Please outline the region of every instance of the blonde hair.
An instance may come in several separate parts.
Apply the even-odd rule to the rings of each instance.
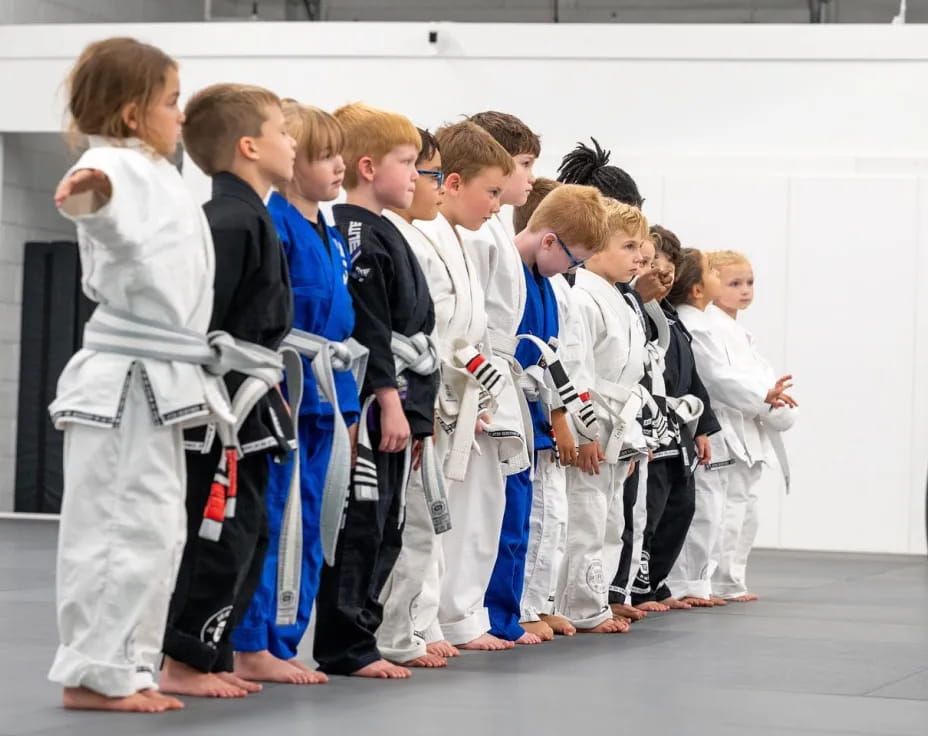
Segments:
[[[298,155],[303,154],[311,161],[342,153],[345,143],[345,135],[343,127],[331,114],[319,108],[302,104],[291,98],[282,100],[282,107],[288,131],[295,141]]]
[[[344,183],[346,189],[356,188],[359,182],[357,169],[359,161],[366,156],[378,163],[395,148],[402,145],[412,145],[418,153],[421,149],[421,140],[418,130],[409,119],[402,115],[372,107],[357,101],[341,107],[334,111],[333,116],[341,125],[344,131],[345,141],[342,153],[346,168]]]
[[[551,191],[541,200],[528,222],[526,229],[534,233],[545,232],[553,232],[566,243],[585,248],[595,253],[604,250],[607,245],[610,232],[608,228],[606,202],[597,188],[579,185],[562,184]]]
[[[513,212],[513,226],[516,233],[520,232],[526,228],[532,215],[544,198],[562,184],[554,180],[542,177],[538,177],[535,182],[529,195],[524,205],[514,207]]]
[[[455,172],[466,182],[478,176],[485,168],[500,168],[505,176],[509,176],[514,168],[513,159],[503,146],[495,140],[491,134],[481,127],[469,121],[442,126],[434,135],[438,142],[442,158],[442,167],[446,176]]]
[[[183,136],[185,148],[195,163],[208,175],[212,176],[231,167],[239,140],[244,137],[260,137],[262,124],[268,119],[268,109],[282,104],[276,94],[262,87],[240,84],[223,83],[212,85],[195,93],[186,106]]]
[[[730,250],[720,250],[716,251],[706,252],[710,268],[714,270],[719,271],[726,266],[747,264],[750,267],[750,263],[746,256],[739,252]]]
[[[144,137],[146,124],[144,110],[153,103],[155,95],[165,86],[168,69],[177,69],[177,63],[160,49],[127,37],[115,37],[90,44],[85,48],[68,77],[69,136],[74,143],[80,134],[105,136],[112,138],[128,138],[137,135]],[[139,129],[137,133],[129,129],[122,117],[125,106],[134,102],[139,107]]]
[[[610,236],[620,231],[631,237],[643,240],[649,237],[649,224],[641,210],[608,197],[605,201],[608,231]]]

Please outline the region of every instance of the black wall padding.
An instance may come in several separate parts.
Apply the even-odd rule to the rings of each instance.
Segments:
[[[15,511],[57,513],[60,509],[62,493],[62,457],[63,435],[52,427],[47,408],[55,396],[57,379],[68,360],[80,346],[83,327],[94,306],[82,293],[80,287],[80,267],[77,246],[74,242],[57,241],[53,242],[30,242],[25,245],[18,413]]]

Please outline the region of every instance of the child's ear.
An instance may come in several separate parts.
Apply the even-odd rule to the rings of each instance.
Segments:
[[[260,157],[255,141],[253,137],[246,136],[238,139],[237,150],[246,160],[253,161],[257,161]]]
[[[375,167],[373,159],[369,156],[364,156],[359,159],[357,166],[357,172],[360,179],[368,182],[372,182],[375,174]]]
[[[139,126],[138,109],[138,105],[134,102],[130,102],[123,107],[121,113],[121,119],[128,130],[134,133],[138,131]]]
[[[445,190],[457,193],[460,189],[463,182],[459,173],[453,172],[446,176],[443,183],[443,187]]]
[[[697,301],[701,299],[703,295],[703,287],[701,283],[697,283],[691,288],[690,295],[691,300]]]

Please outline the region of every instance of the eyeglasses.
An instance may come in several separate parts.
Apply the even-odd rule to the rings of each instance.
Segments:
[[[440,188],[442,186],[444,179],[444,172],[440,170],[421,170],[417,169],[417,173],[421,176],[431,177],[435,179],[436,187]]]
[[[568,247],[556,233],[552,233],[556,239],[561,248],[568,257],[570,265],[568,272],[574,272],[585,264],[585,259],[577,259],[573,254]]]

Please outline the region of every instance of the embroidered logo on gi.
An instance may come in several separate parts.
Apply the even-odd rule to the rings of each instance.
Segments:
[[[352,271],[352,278],[359,282],[364,282],[370,273],[370,268],[364,268],[357,266],[355,266]]]
[[[232,605],[223,608],[213,614],[204,624],[200,633],[200,639],[209,646],[214,648],[217,647],[221,640],[228,623],[232,610]]]
[[[607,593],[607,587],[604,578],[604,574],[601,560],[596,559],[591,563],[586,572],[586,582],[590,589],[599,594]]]
[[[360,254],[361,248],[361,239],[362,223],[357,221],[351,221],[348,226],[348,244],[350,261],[353,265]]]

